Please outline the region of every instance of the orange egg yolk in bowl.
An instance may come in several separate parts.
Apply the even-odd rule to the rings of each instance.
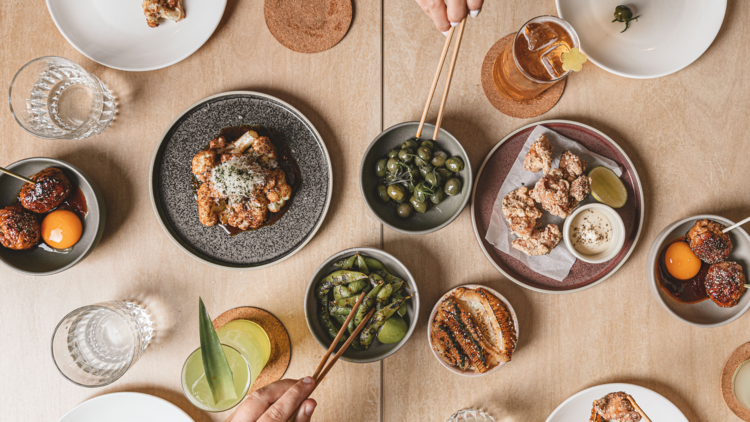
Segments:
[[[687,242],[680,241],[672,243],[667,249],[665,256],[665,262],[667,270],[673,277],[682,280],[687,280],[692,278],[700,271],[702,262],[693,252],[690,248]]]
[[[72,247],[80,240],[82,233],[82,224],[80,218],[73,212],[66,210],[57,210],[48,214],[44,219],[41,226],[43,239],[46,244],[55,249],[66,249]]]

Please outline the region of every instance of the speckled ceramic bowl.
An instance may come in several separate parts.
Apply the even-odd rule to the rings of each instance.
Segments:
[[[516,332],[517,338],[520,339],[520,334],[519,325],[516,312],[507,299],[498,292],[484,285],[468,284],[455,287],[444,294],[435,304],[430,314],[427,325],[427,334],[428,344],[433,355],[445,368],[454,373],[462,376],[473,377],[479,377],[491,374],[506,365],[510,361],[502,363],[484,373],[469,371],[465,371],[455,367],[450,366],[444,362],[432,346],[431,324],[435,317],[440,303],[450,295],[457,289],[461,288],[472,289],[482,288],[495,296],[503,302],[512,316]],[[518,343],[517,341],[516,348]]]
[[[432,207],[424,214],[413,213],[411,217],[402,220],[396,213],[396,207],[393,203],[384,204],[378,199],[377,189],[380,179],[375,173],[375,167],[377,160],[386,157],[390,150],[400,146],[405,141],[415,136],[419,122],[406,122],[398,124],[387,129],[375,138],[366,151],[360,167],[360,190],[369,209],[383,224],[394,230],[408,234],[424,234],[437,231],[448,225],[455,220],[468,203],[473,188],[473,174],[471,165],[466,152],[460,142],[452,135],[441,128],[435,143],[436,149],[447,152],[450,157],[459,156],[465,164],[464,168],[458,175],[462,183],[462,190],[458,195],[446,198],[441,204]],[[425,124],[422,134],[421,140],[431,140],[434,132],[434,124]]]
[[[246,270],[264,268],[289,258],[305,246],[321,226],[330,204],[333,178],[329,155],[321,137],[310,121],[289,104],[266,94],[242,91],[234,91],[215,95],[197,102],[184,111],[168,126],[156,148],[151,165],[150,190],[153,207],[160,223],[165,231],[178,247],[195,258],[212,266],[238,270]],[[288,211],[272,225],[230,236],[220,226],[206,227],[200,223],[192,186],[192,158],[225,128],[243,125],[260,125],[271,134],[271,140],[278,144],[286,144],[299,167],[301,174],[301,185],[293,194]]]
[[[30,250],[22,251],[12,250],[0,246],[0,261],[8,267],[23,274],[39,276],[56,274],[72,267],[85,258],[94,248],[98,243],[103,233],[105,222],[105,206],[101,193],[93,182],[82,171],[70,164],[60,160],[49,158],[29,158],[13,163],[5,168],[15,173],[28,177],[44,169],[51,167],[56,167],[62,170],[72,184],[80,188],[85,197],[88,210],[83,222],[83,231],[81,239],[66,253],[58,253],[49,251],[36,247]],[[0,173],[0,209],[17,201],[17,197],[24,183],[16,178]]]
[[[327,351],[333,340],[318,321],[318,308],[315,291],[318,281],[337,269],[332,265],[343,258],[351,256],[359,252],[361,255],[378,259],[394,275],[406,281],[409,287],[404,290],[414,296],[407,301],[407,312],[404,318],[409,327],[406,335],[400,342],[392,344],[382,344],[376,339],[367,351],[358,351],[351,347],[340,358],[348,362],[361,363],[366,363],[379,361],[397,352],[409,339],[416,328],[420,305],[420,298],[416,283],[410,272],[398,259],[384,251],[373,248],[363,247],[348,249],[337,253],[330,257],[319,266],[310,279],[305,294],[304,313],[310,331],[317,342]]]
[[[657,279],[657,261],[662,251],[672,241],[685,235],[697,220],[706,219],[716,221],[728,227],[734,224],[731,220],[715,215],[699,215],[680,220],[669,225],[655,238],[649,251],[646,267],[650,290],[661,306],[678,319],[691,325],[702,327],[718,327],[729,323],[739,318],[750,308],[750,292],[746,291],[737,305],[731,308],[721,308],[709,299],[695,304],[689,304],[681,303],[675,300],[661,288]],[[728,232],[733,245],[733,250],[728,260],[737,262],[741,265],[747,278],[750,262],[750,237],[744,229],[740,227]]]

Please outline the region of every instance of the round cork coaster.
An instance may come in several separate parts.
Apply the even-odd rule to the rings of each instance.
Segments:
[[[291,342],[287,331],[281,322],[272,314],[262,309],[253,307],[238,307],[227,311],[217,317],[213,321],[214,328],[218,330],[222,326],[232,321],[239,319],[245,319],[256,323],[262,327],[266,332],[270,340],[271,346],[271,353],[268,362],[265,367],[249,390],[248,395],[260,388],[281,379],[285,373],[289,365],[291,356]]]
[[[550,110],[558,101],[562,95],[566,84],[567,78],[557,83],[532,100],[525,102],[519,102],[511,100],[505,97],[498,92],[494,84],[492,72],[494,63],[496,59],[505,49],[508,43],[512,42],[516,34],[511,34],[502,38],[493,45],[486,55],[481,70],[481,81],[484,92],[490,103],[502,113],[515,118],[531,118],[539,116]]]
[[[264,7],[264,14],[267,27],[276,40],[286,47],[296,52],[305,53],[317,53],[330,49],[344,37],[350,26],[353,14],[351,0],[265,0]]]
[[[735,397],[733,393],[733,389],[732,385],[735,372],[739,366],[750,358],[750,341],[737,348],[730,356],[723,367],[720,384],[722,395],[726,404],[729,408],[736,416],[745,421],[750,421],[750,411],[741,405]]]

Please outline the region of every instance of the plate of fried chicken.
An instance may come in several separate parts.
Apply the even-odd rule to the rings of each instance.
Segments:
[[[570,293],[590,287],[604,280],[621,267],[634,248],[640,234],[644,213],[642,188],[635,168],[623,150],[609,137],[597,129],[572,121],[552,120],[532,124],[518,129],[501,140],[485,158],[476,180],[472,200],[472,220],[476,237],[486,256],[499,271],[518,284],[536,291],[552,293]],[[588,263],[577,259],[561,246],[563,223],[581,204],[593,202],[588,171],[598,166],[608,167],[621,179],[627,190],[629,199],[623,207],[615,210],[625,225],[625,240],[622,248],[612,260],[597,264]]]
[[[152,161],[150,187],[153,206],[161,226],[179,248],[201,261],[214,266],[239,270],[263,268],[279,262],[293,255],[308,243],[322,224],[330,203],[332,191],[332,170],[326,146],[314,126],[298,111],[290,105],[274,97],[256,92],[236,91],[211,96],[189,107],[170,124],[157,147]]]
[[[687,422],[688,420],[680,410],[665,397],[649,389],[637,385],[617,383],[619,384],[605,384],[589,388],[574,395],[566,400],[547,418],[546,422],[648,422],[652,421]]]

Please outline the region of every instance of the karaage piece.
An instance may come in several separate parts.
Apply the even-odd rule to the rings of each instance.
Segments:
[[[578,156],[569,151],[564,151],[560,158],[559,169],[563,171],[564,178],[570,182],[572,182],[583,174],[586,169],[586,161],[583,160]]]
[[[742,268],[737,262],[726,261],[710,265],[704,284],[709,298],[720,307],[728,308],[736,306],[746,289],[745,285],[746,279]]]
[[[545,176],[550,172],[552,163],[552,147],[547,138],[543,133],[539,137],[531,146],[525,157],[524,164],[524,169],[531,172],[537,172],[541,170]]]
[[[544,230],[536,229],[529,238],[517,238],[512,243],[512,247],[531,256],[537,256],[549,254],[559,243],[562,236],[558,226],[554,224],[548,224]]]
[[[570,206],[572,210],[589,195],[591,191],[591,177],[581,175],[572,182],[570,188]]]
[[[143,0],[142,4],[143,12],[146,17],[148,26],[154,28],[159,27],[159,18],[164,18],[174,20],[175,22],[185,18],[185,11],[182,0]]]
[[[606,421],[625,422],[639,422],[642,416],[635,410],[626,393],[622,392],[615,392],[607,395],[601,399],[594,401],[593,406],[595,411]]]
[[[709,264],[714,264],[726,260],[734,247],[728,234],[722,232],[725,226],[719,223],[709,220],[698,220],[687,233],[687,240],[692,251],[703,261]]]
[[[530,190],[524,186],[508,193],[503,199],[502,204],[502,210],[505,217],[509,224],[510,228],[516,235],[526,238],[530,237],[533,231],[538,226],[538,221],[542,216],[542,212],[536,208],[535,201],[529,196]]]
[[[564,218],[568,216],[572,208],[570,198],[570,184],[563,176],[563,172],[559,169],[552,169],[550,173],[538,181],[530,195],[535,201],[541,203],[543,208],[552,214]]]

